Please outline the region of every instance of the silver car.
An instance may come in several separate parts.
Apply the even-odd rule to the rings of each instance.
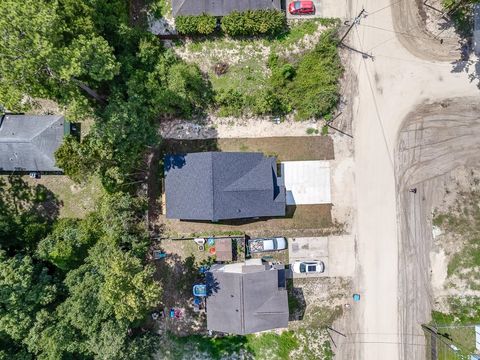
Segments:
[[[325,270],[325,266],[323,262],[319,260],[315,260],[303,261],[296,260],[292,267],[293,272],[302,274],[315,273],[323,273]]]

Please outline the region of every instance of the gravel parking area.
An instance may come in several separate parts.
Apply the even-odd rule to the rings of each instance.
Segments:
[[[289,240],[289,263],[292,264],[298,260],[320,260],[324,262],[325,266],[325,270],[323,273],[301,274],[290,272],[290,276],[294,278],[329,277],[351,277],[354,275],[355,263],[355,249],[353,236],[346,235],[342,236],[314,237],[293,238]]]

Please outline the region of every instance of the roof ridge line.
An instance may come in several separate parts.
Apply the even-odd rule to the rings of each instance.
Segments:
[[[32,142],[39,136],[44,132],[45,132],[48,127],[49,127],[61,118],[63,118],[63,115],[58,115],[56,116],[52,115],[50,116],[54,116],[54,120],[46,127],[42,130],[36,134],[34,135],[30,138],[30,142]]]
[[[211,176],[210,176],[212,188],[212,203],[211,207],[212,213],[212,220],[216,221],[218,219],[215,219],[215,190],[214,171],[213,167],[214,165],[213,156],[213,152],[210,152],[210,164]]]

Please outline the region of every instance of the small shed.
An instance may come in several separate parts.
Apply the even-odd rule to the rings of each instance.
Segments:
[[[222,262],[232,261],[233,258],[232,239],[228,238],[224,238],[215,240],[216,258],[217,261]]]

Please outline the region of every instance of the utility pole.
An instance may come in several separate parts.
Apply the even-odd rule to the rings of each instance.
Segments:
[[[365,9],[362,8],[361,12],[359,13],[345,33],[340,40],[339,44],[342,44],[344,39],[345,39],[349,32],[350,32],[354,25],[359,24],[360,20],[362,16],[365,12]]]

